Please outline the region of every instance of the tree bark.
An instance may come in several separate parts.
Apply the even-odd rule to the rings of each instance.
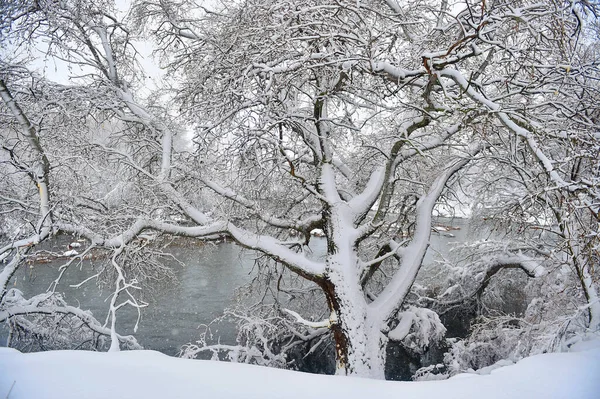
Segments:
[[[385,352],[388,338],[381,332],[381,321],[374,318],[370,313],[366,302],[363,298],[360,290],[348,286],[342,279],[334,277],[323,281],[322,286],[325,293],[331,310],[336,316],[335,322],[331,327],[333,333],[336,349],[336,374],[363,377],[377,379],[385,379]]]

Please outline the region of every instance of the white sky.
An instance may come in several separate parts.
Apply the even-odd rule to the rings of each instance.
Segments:
[[[69,84],[71,78],[84,75],[91,70],[47,55],[47,44],[41,42],[36,44],[37,52],[31,55],[35,58],[31,64],[31,68],[48,79],[61,84]],[[152,55],[153,47],[149,41],[133,40],[132,43],[138,52],[138,60],[142,67],[146,80],[146,89],[143,94],[148,94],[152,89],[156,88],[164,75],[164,71],[160,69],[157,63]],[[122,19],[126,16],[129,9],[130,1],[126,0],[116,0],[117,12],[117,17]]]

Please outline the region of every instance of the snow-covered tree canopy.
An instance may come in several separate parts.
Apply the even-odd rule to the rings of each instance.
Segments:
[[[338,372],[383,378],[387,340],[411,338],[416,348],[444,334],[438,316],[407,301],[429,245],[434,209],[443,200],[455,205],[468,195],[478,198],[486,209],[523,210],[519,217],[544,217],[548,205],[589,304],[590,325],[598,325],[600,314],[596,284],[598,213],[598,62],[594,5],[586,1],[352,1],[254,1],[199,5],[191,1],[133,1],[127,13],[108,1],[5,1],[1,28],[3,52],[0,80],[2,131],[2,212],[6,217],[0,259],[6,263],[0,275],[0,319],[15,316],[9,281],[30,250],[60,231],[88,239],[87,251],[104,251],[113,291],[107,323],[114,350],[127,338],[117,335],[116,314],[121,306],[145,307],[136,292],[163,271],[155,254],[133,250],[148,231],[206,239],[225,234],[243,247],[254,249],[322,289],[330,316],[322,322],[310,322],[291,308],[289,316],[309,328],[326,328],[334,334]],[[69,82],[54,83],[33,69],[32,59],[42,52],[68,70]],[[488,263],[507,263],[528,271],[541,251],[502,253]],[[149,89],[140,51],[151,47],[165,75]],[[327,242],[327,256],[315,261],[308,246],[315,228],[321,230]]]

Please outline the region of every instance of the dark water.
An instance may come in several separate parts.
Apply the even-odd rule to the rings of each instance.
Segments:
[[[200,247],[175,247],[169,249],[184,265],[174,262],[170,265],[176,277],[175,284],[160,286],[144,299],[150,304],[142,310],[142,317],[135,337],[144,348],[157,350],[170,355],[177,354],[182,344],[195,341],[199,334],[199,327],[222,315],[223,309],[231,303],[236,288],[248,282],[254,261],[254,254],[248,251],[243,251],[233,243],[224,243],[217,245],[207,245]],[[81,282],[93,274],[94,262],[86,261],[81,268],[72,266],[63,277],[55,292],[62,293],[67,303],[91,311],[98,321],[104,322],[109,307],[111,291],[107,290],[100,290],[92,280],[78,289],[69,287]],[[23,291],[25,297],[46,291],[52,282],[58,275],[58,269],[65,261],[56,261],[49,263],[32,265],[21,268],[14,277],[11,286]],[[117,332],[124,335],[132,334],[137,317],[137,312],[127,305],[117,312]],[[225,324],[219,332],[225,342],[235,342],[235,328]],[[0,344],[5,345],[4,338]]]
[[[186,265],[184,266],[174,262],[170,265],[178,280],[174,285],[162,286],[145,299],[150,304],[142,310],[142,318],[135,336],[144,348],[157,350],[169,355],[176,355],[182,345],[197,340],[202,326],[222,315],[224,309],[233,302],[235,289],[249,282],[252,278],[255,253],[241,249],[232,243],[223,243],[216,245],[169,247],[169,251]],[[69,287],[81,282],[93,274],[94,262],[86,261],[81,268],[72,266],[63,277],[56,291],[62,293],[68,304],[91,310],[99,321],[103,322],[107,314],[111,292],[107,290],[101,291],[92,281],[77,289]],[[46,264],[36,264],[21,268],[13,279],[13,287],[20,289],[26,297],[46,291],[51,283],[58,275],[58,269],[65,261],[56,261]],[[432,234],[431,246],[425,259],[427,265],[441,256],[448,257],[453,243],[465,240],[467,230],[465,221],[460,219],[438,220],[437,224],[458,226],[462,229]],[[131,334],[137,317],[137,312],[129,307],[124,307],[119,311],[117,319],[117,332],[124,335]],[[211,330],[220,336],[220,343],[235,344],[236,332],[235,325],[224,323]],[[314,258],[318,258],[325,250],[325,240],[316,237],[311,240]],[[57,251],[65,251],[68,238],[54,244]],[[5,345],[6,341],[0,332],[0,345]]]

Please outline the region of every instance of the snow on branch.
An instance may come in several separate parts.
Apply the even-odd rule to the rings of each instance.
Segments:
[[[262,208],[254,202],[237,193],[230,189],[225,188],[213,181],[202,178],[202,180],[208,187],[221,196],[231,200],[243,206],[251,211],[264,222],[274,227],[294,229],[296,230],[303,231],[321,219],[320,215],[312,215],[300,221],[291,221],[288,219],[283,219],[267,214],[264,208]]]
[[[393,164],[398,165],[410,158],[441,146],[451,137],[462,130],[466,124],[456,124],[451,126],[442,133],[429,140],[424,142],[417,147],[412,146],[401,151],[399,153],[395,159]]]
[[[334,312],[329,319],[323,320],[319,322],[312,322],[305,319],[296,312],[286,308],[282,308],[282,310],[290,315],[296,319],[296,321],[304,325],[305,326],[317,329],[320,328],[327,328],[332,327],[330,326],[336,322]]]
[[[291,270],[312,280],[316,279],[324,270],[324,265],[310,260],[289,248],[289,246],[272,237],[254,233],[236,226],[232,223],[223,221],[217,221],[205,226],[183,226],[159,221],[139,218],[131,226],[121,233],[115,236],[106,238],[82,226],[76,226],[68,224],[57,223],[56,227],[60,230],[82,236],[90,240],[93,245],[109,248],[117,248],[132,241],[145,229],[154,230],[170,234],[197,238],[213,236],[219,234],[228,234],[241,245],[247,248],[255,249],[281,261]]]
[[[191,237],[206,237],[222,233],[226,233],[226,223],[218,221],[206,226],[183,226],[154,220],[139,218],[131,226],[121,233],[110,238],[106,238],[84,227],[61,223],[57,223],[56,226],[59,230],[79,235],[90,240],[93,245],[101,246],[109,248],[116,248],[122,245],[130,242],[146,229],[154,230],[170,234]]]
[[[13,241],[0,249],[0,262],[4,261],[11,253],[11,250],[16,249],[32,246],[39,243],[49,236],[49,232],[47,231],[40,234],[36,234],[26,238],[19,240]]]
[[[420,298],[432,302],[437,306],[446,308],[465,303],[475,300],[479,300],[491,282],[492,277],[504,269],[521,269],[531,278],[539,278],[544,276],[548,273],[546,269],[541,263],[542,259],[531,257],[522,253],[521,250],[508,251],[504,248],[501,253],[491,254],[481,257],[475,262],[470,264],[464,268],[456,268],[456,272],[462,276],[459,278],[461,290],[458,285],[454,285],[445,290],[437,299],[422,297]],[[463,292],[466,290],[468,294],[456,294],[456,292]]]
[[[13,115],[17,120],[23,129],[26,137],[28,140],[31,146],[40,156],[45,158],[45,153],[40,143],[37,129],[33,125],[25,113],[18,104],[5,84],[4,80],[0,79],[0,96]]]
[[[362,268],[360,282],[361,280],[361,286],[365,286],[368,282],[375,272],[381,265],[385,260],[391,257],[395,257],[399,259],[403,254],[405,240],[400,243],[390,239],[390,242],[382,247],[378,252],[376,257],[370,261],[366,262],[362,262]]]
[[[7,292],[7,289],[9,281],[21,263],[23,258],[21,252],[19,248],[17,248],[16,253],[0,273],[0,303],[2,303],[4,297]]]
[[[502,269],[513,268],[518,268],[524,271],[529,277],[534,278],[542,277],[548,273],[543,266],[539,264],[539,260],[525,255],[519,252],[515,254],[511,253],[497,256],[490,259],[482,259],[482,261],[486,266],[485,277],[481,280],[481,284],[474,293],[478,296],[482,294],[490,283],[492,277]]]
[[[385,179],[387,177],[386,169],[387,169],[385,165],[381,165],[374,170],[371,175],[362,192],[354,197],[349,203],[355,215],[359,216],[364,214],[369,211],[378,198],[380,193],[386,182]]]
[[[448,78],[452,80],[473,100],[493,111],[502,124],[518,136],[525,140],[533,154],[544,168],[549,178],[561,188],[565,188],[571,191],[575,191],[579,189],[579,185],[567,182],[560,176],[554,167],[552,159],[544,152],[535,138],[533,133],[516,123],[507,113],[502,111],[501,105],[487,98],[482,94],[476,90],[477,85],[470,82],[456,69],[446,68],[436,72],[439,76]]]
[[[106,336],[111,336],[111,329],[101,325],[101,323],[92,316],[91,312],[87,311],[68,305],[58,296],[51,294],[41,294],[26,300],[18,289],[10,289],[1,306],[5,309],[0,309],[0,322],[4,322],[10,318],[37,314],[48,315],[62,314],[75,316],[80,320],[91,330],[96,333]],[[133,336],[124,336],[116,334],[117,339],[131,349],[142,349]]]
[[[434,207],[446,184],[454,174],[467,165],[476,154],[483,150],[484,146],[478,144],[473,146],[469,152],[470,156],[453,161],[442,168],[438,176],[430,186],[428,192],[417,201],[417,215],[415,232],[409,245],[404,248],[401,266],[392,278],[390,282],[377,298],[369,305],[373,308],[377,308],[383,318],[389,318],[395,313],[409,292],[419,270],[428,247],[431,233],[432,213]]]
[[[429,309],[411,306],[405,311],[398,314],[399,324],[387,334],[390,340],[403,342],[403,345],[415,352],[421,353],[433,342],[438,342],[446,335],[446,329],[441,322],[437,313]]]
[[[3,79],[0,79],[0,97],[20,125],[29,144],[30,149],[36,153],[37,162],[27,172],[37,186],[39,195],[40,211],[38,224],[37,228],[40,238],[45,238],[50,231],[50,226],[52,222],[52,217],[50,209],[50,204],[49,181],[48,177],[50,170],[50,165],[45,151],[41,143],[38,130],[31,122],[6,85]]]
[[[394,66],[389,63],[382,61],[371,61],[369,66],[371,71],[377,74],[381,74],[394,83],[398,83],[403,81],[408,78],[413,78],[427,74],[425,68],[421,68],[416,70],[408,70],[400,68]]]
[[[287,246],[272,237],[251,232],[238,227],[228,222],[226,230],[236,242],[247,248],[257,250],[281,262],[292,271],[312,281],[316,280],[323,274],[325,267],[323,263],[313,261],[307,258],[303,255],[294,251]]]

